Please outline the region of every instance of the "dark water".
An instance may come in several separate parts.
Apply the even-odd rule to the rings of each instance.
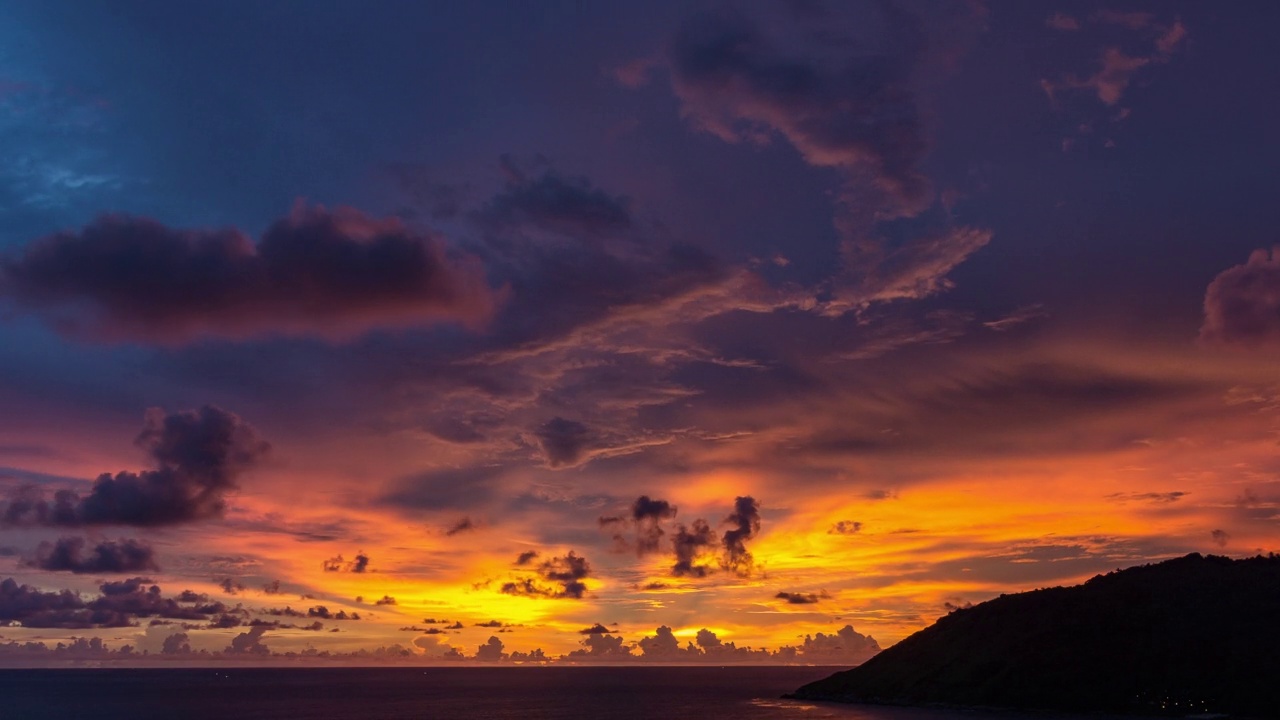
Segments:
[[[27,720],[99,720],[169,718],[177,720],[402,720],[436,718],[463,719],[634,719],[761,720],[841,718],[868,720],[941,720],[963,716],[932,711],[828,705],[779,700],[780,694],[831,673],[835,668],[766,667],[472,668],[324,668],[302,669],[256,668],[206,669],[0,670],[0,717]]]

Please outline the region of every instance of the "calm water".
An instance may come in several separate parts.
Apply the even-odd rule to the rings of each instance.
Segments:
[[[931,711],[827,705],[779,700],[780,694],[831,673],[835,668],[766,667],[472,668],[353,668],[277,669],[273,668],[93,670],[0,670],[0,717],[42,720],[178,718],[184,720],[402,720],[435,718],[462,719],[629,719],[766,720],[840,718],[867,720],[940,720],[974,716]]]

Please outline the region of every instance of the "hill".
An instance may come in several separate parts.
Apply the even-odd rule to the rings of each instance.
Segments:
[[[802,687],[793,696],[801,699],[892,704],[937,704],[1065,711],[1186,715],[1201,713],[1223,713],[1262,717],[1280,717],[1280,555],[1239,560],[1193,555],[1098,576],[1079,586],[1053,588],[1006,595],[948,615],[855,668]]]

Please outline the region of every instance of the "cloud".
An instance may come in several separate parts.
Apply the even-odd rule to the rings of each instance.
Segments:
[[[519,566],[527,565],[539,556],[538,551],[526,551],[519,554],[515,564]]]
[[[850,535],[859,533],[863,527],[863,523],[858,521],[841,520],[835,523],[827,530],[827,534],[844,535]]]
[[[676,517],[679,509],[665,500],[651,498],[647,495],[641,495],[633,502],[628,516],[610,516],[598,518],[601,527],[619,524],[633,524],[635,531],[635,550],[639,556],[658,551],[660,544],[665,532],[661,526],[662,521]],[[618,533],[614,538],[622,545],[626,544],[625,538]]]
[[[232,578],[228,577],[223,579],[218,583],[224,592],[230,595],[235,595],[246,590],[246,586]]]
[[[56,628],[88,628],[100,624],[94,621],[99,620],[109,623],[113,626],[129,625],[127,618],[99,616],[93,617],[84,610],[84,602],[79,596],[68,590],[56,592],[43,592],[31,586],[19,584],[10,577],[0,582],[0,621],[7,623],[17,622],[29,627]]]
[[[539,579],[555,584],[551,587],[539,583],[536,578],[524,578],[504,583],[501,588],[503,594],[543,597],[581,599],[588,589],[583,580],[590,577],[591,569],[586,559],[571,551],[564,556],[551,557],[538,565],[536,571]]]
[[[715,544],[715,535],[706,520],[696,519],[690,526],[678,525],[672,539],[673,549],[676,559],[671,570],[673,576],[698,578],[706,576],[710,571],[709,566],[698,564],[699,555]]]
[[[165,655],[183,655],[192,653],[189,635],[184,632],[178,632],[168,636],[164,639],[161,649],[161,653]]]
[[[452,537],[464,532],[473,530],[477,527],[469,517],[465,517],[452,525],[445,531],[445,536]]]
[[[531,176],[517,167],[511,158],[503,156],[502,166],[507,176],[507,185],[476,213],[483,223],[492,227],[530,229],[583,239],[596,240],[618,235],[629,229],[632,223],[630,207],[626,198],[612,196],[592,186],[587,178],[579,176],[566,176],[549,169],[539,176]]]
[[[808,662],[821,661],[837,662],[843,664],[859,664],[880,651],[880,646],[871,636],[858,633],[848,624],[834,633],[829,635],[820,632],[811,637],[806,635],[804,642],[798,649],[802,658]]]
[[[355,620],[361,620],[362,618],[358,612],[347,613],[344,609],[335,613],[329,610],[328,606],[320,605],[308,609],[306,615],[307,617],[338,621]],[[286,615],[291,608],[285,608]]]
[[[855,44],[849,38],[813,35],[800,47],[787,47],[765,34],[758,23],[742,14],[704,15],[686,24],[669,48],[672,87],[682,104],[681,114],[697,127],[728,142],[766,142],[775,135],[785,138],[812,165],[863,173],[909,214],[928,202],[929,184],[917,168],[926,148],[919,108],[907,81],[907,69],[899,59],[881,55],[858,55],[852,52],[833,58],[820,55],[839,43]],[[893,23],[900,16],[891,14],[889,35],[904,31]]]
[[[393,606],[398,604],[397,600],[393,597],[385,594],[382,598],[377,600],[374,604],[377,606]]]
[[[785,600],[788,604],[816,604],[822,599],[822,595],[811,593],[799,593],[780,591],[775,595],[775,599]]]
[[[679,656],[681,652],[679,641],[675,636],[671,628],[665,625],[657,628],[654,635],[641,638],[637,643],[637,647],[641,650],[642,656],[647,659],[671,659]]]
[[[271,650],[261,641],[268,629],[266,626],[256,626],[251,628],[246,632],[236,635],[224,651],[229,654],[242,654],[269,655]]]
[[[735,499],[734,511],[723,521],[733,527],[723,533],[722,542],[725,554],[721,565],[741,575],[749,574],[754,566],[754,560],[750,552],[746,549],[745,542],[754,537],[760,528],[759,502],[749,496],[740,496]]]
[[[44,542],[40,544],[35,559],[27,563],[28,566],[50,571],[67,571],[78,574],[95,573],[133,573],[159,570],[151,545],[134,539],[125,539],[117,541],[102,541],[93,546],[86,555],[85,548],[86,540],[79,537],[63,537],[52,543]]]
[[[1252,349],[1280,347],[1280,248],[1270,250],[1255,250],[1246,263],[1234,266],[1218,274],[1208,286],[1204,302],[1204,321],[1200,330],[1200,340],[1203,344]]]
[[[475,656],[476,660],[484,662],[498,662],[507,658],[507,654],[504,651],[504,644],[495,636],[491,636],[485,644],[478,646]]]
[[[1044,311],[1043,305],[1037,303],[1017,308],[1011,313],[1001,318],[981,323],[985,327],[996,332],[1005,332],[1037,319],[1048,317],[1048,313]]]
[[[1188,493],[1184,491],[1170,491],[1168,492],[1124,493],[1124,492],[1107,494],[1106,499],[1118,502],[1124,502],[1133,501],[1148,502],[1158,504],[1168,504],[1176,502],[1185,497]]]
[[[225,509],[225,493],[238,489],[237,478],[258,463],[271,449],[255,430],[236,415],[211,405],[200,409],[165,415],[157,409],[148,412],[146,425],[135,442],[153,458],[158,469],[99,475],[88,495],[82,496],[70,490],[58,490],[51,501],[30,487],[5,503],[0,518],[5,525],[26,524],[62,526],[107,525],[157,526],[174,525],[220,517]]]
[[[569,652],[564,658],[571,661],[590,660],[618,661],[632,658],[631,648],[624,643],[624,639],[620,636],[603,633],[591,632],[581,642],[583,647]]]
[[[920,167],[930,145],[916,87],[919,65],[936,61],[948,72],[961,54],[968,28],[979,26],[981,13],[966,5],[915,12],[895,4],[883,3],[843,14],[831,8],[818,13],[772,11],[763,19],[741,11],[704,14],[687,23],[669,46],[668,63],[673,91],[681,102],[681,113],[693,126],[728,142],[767,143],[781,136],[812,166],[839,170],[842,187],[837,195],[835,226],[841,238],[842,272],[827,290],[826,311],[836,314],[863,309],[871,303],[920,298],[949,289],[948,273],[991,239],[988,230],[951,226],[950,217],[931,217],[932,228],[919,222],[906,231],[883,226],[887,221],[918,217],[935,204],[935,194]],[[880,31],[869,37],[866,28],[873,24]]]
[[[1230,540],[1230,534],[1223,530],[1219,529],[1214,529],[1211,533],[1211,537],[1214,543],[1220,547],[1226,547]]]
[[[371,561],[369,556],[363,552],[357,553],[352,561],[346,561],[342,555],[337,555],[322,562],[322,567],[325,572],[341,572],[364,573],[368,572],[368,568]]]
[[[1146,34],[1152,28],[1159,33],[1152,42],[1154,46],[1149,54],[1132,55],[1115,46],[1104,48],[1099,57],[1099,70],[1085,79],[1069,73],[1057,80],[1042,79],[1040,84],[1051,102],[1056,103],[1063,90],[1085,90],[1094,93],[1099,101],[1108,106],[1118,105],[1136,74],[1148,66],[1167,63],[1187,36],[1187,29],[1179,20],[1168,26],[1156,24],[1153,15],[1146,13],[1124,13],[1104,10],[1089,16],[1092,22],[1121,26],[1131,31]]]
[[[487,286],[483,271],[472,258],[450,258],[440,239],[410,230],[396,219],[375,219],[353,209],[299,206],[271,226],[256,245],[238,230],[176,230],[149,219],[120,215],[102,216],[78,232],[64,232],[35,241],[16,256],[0,262],[0,293],[20,308],[39,314],[65,335],[91,340],[184,343],[203,337],[243,338],[267,335],[316,335],[333,338],[351,336],[373,328],[457,322],[476,327],[489,319],[500,302],[500,293]]]
[[[593,439],[591,433],[583,423],[555,417],[541,425],[535,432],[549,467],[556,468],[578,465],[585,458],[585,452]]]
[[[972,227],[948,227],[926,232],[921,236],[890,250],[881,243],[846,243],[846,262],[852,267],[859,284],[852,298],[859,304],[900,300],[920,299],[951,289],[955,285],[947,276],[952,270],[989,243],[992,237],[991,231]]]
[[[599,623],[596,623],[590,627],[579,630],[579,634],[589,635],[596,634],[608,634],[614,632]]]
[[[31,586],[19,584],[11,578],[0,581],[0,623],[19,623],[25,627],[78,629],[134,626],[136,619],[153,617],[183,620],[207,620],[212,616],[234,611],[219,602],[208,603],[205,598],[185,593],[177,598],[165,597],[160,588],[143,576],[124,580],[107,582],[100,585],[101,595],[87,600],[68,590],[45,592]]]

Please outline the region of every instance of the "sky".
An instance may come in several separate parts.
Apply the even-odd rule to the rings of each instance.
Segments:
[[[1280,6],[1168,1],[567,2],[74,2],[0,1],[0,390],[0,652],[25,661],[58,644],[100,656],[222,656],[511,660],[857,662],[966,604],[1192,552],[1245,556],[1280,549],[1280,205],[1275,202],[1280,71],[1272,37]]]

